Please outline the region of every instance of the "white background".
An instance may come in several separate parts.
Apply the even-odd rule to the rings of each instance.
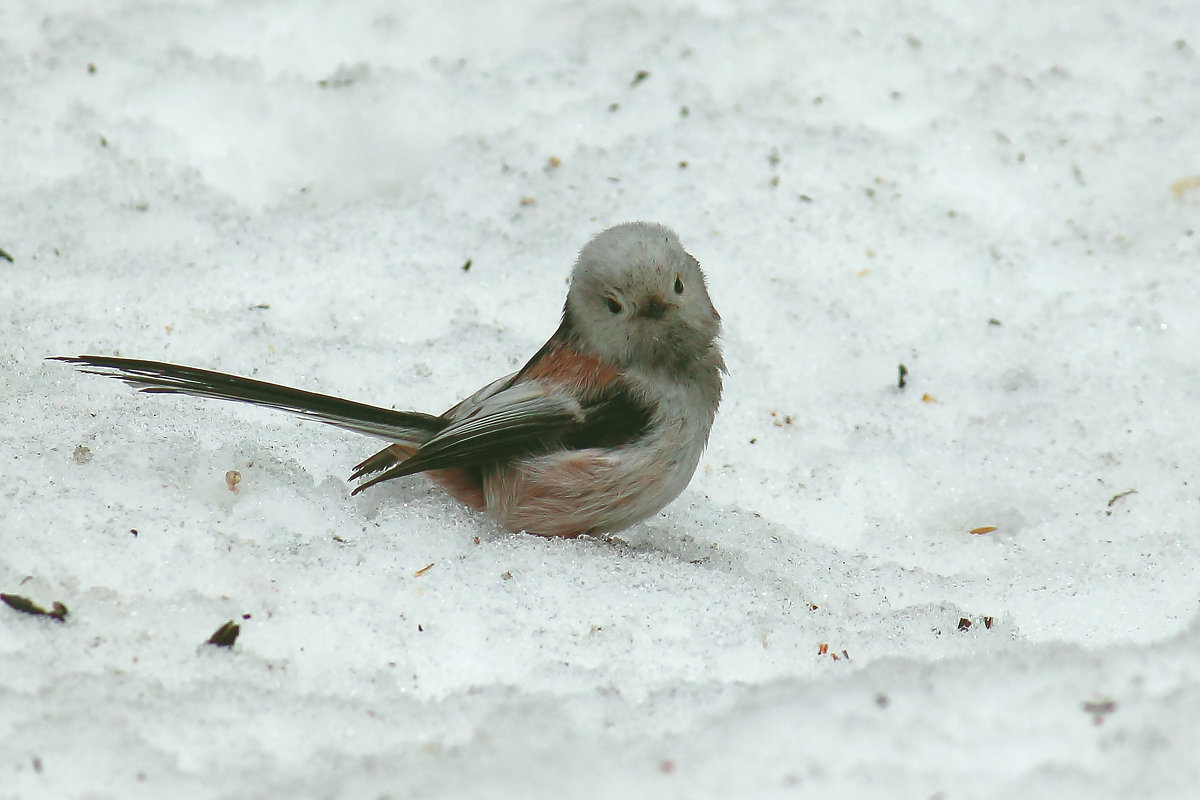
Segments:
[[[0,797],[777,797],[999,798],[1196,797],[1200,743],[1200,430],[1200,185],[1200,76],[1200,7],[1192,0],[1162,2],[530,3],[119,2],[15,0],[0,7],[0,245],[14,260],[0,264],[0,590],[70,607],[65,625],[0,608]],[[528,358],[555,328],[575,252],[595,232],[631,218],[668,223],[707,270],[731,375],[709,449],[689,489],[661,514],[607,542],[509,535],[416,477],[350,497],[345,477],[378,443],[271,412],[185,398],[140,395],[43,357],[113,352],[225,370],[387,406],[437,412]],[[229,618],[243,625],[232,651],[202,645]]]

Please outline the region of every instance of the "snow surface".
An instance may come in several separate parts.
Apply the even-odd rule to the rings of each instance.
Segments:
[[[654,797],[997,798],[1198,797],[1200,737],[1200,357],[1200,5],[1193,0],[1075,4],[910,2],[454,3],[8,0],[0,11],[0,248],[0,451],[0,590],[70,607],[65,624],[0,607],[0,797]],[[708,454],[682,498],[614,543],[508,535],[416,478],[349,497],[345,476],[377,443],[271,412],[194,399],[144,396],[43,357],[108,352],[220,369],[384,405],[436,412],[526,359],[555,328],[572,258],[591,234],[630,218],[667,222],[707,269],[731,372]],[[232,650],[202,644],[227,619],[242,625]]]

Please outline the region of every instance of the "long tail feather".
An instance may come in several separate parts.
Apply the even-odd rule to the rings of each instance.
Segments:
[[[446,427],[448,423],[443,418],[416,412],[403,412],[366,405],[339,398],[227,374],[167,363],[124,358],[84,355],[76,357],[60,357],[49,359],[73,364],[83,372],[119,379],[143,392],[181,394],[240,402],[286,411],[302,417],[349,430],[397,442],[418,446]],[[355,476],[366,474],[361,469],[376,460],[382,453],[359,466]],[[367,472],[384,469],[391,464],[381,459],[380,466]]]

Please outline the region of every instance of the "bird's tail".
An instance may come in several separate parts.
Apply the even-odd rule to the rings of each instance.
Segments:
[[[357,467],[356,478],[374,472],[407,457],[411,452],[447,426],[448,422],[441,417],[415,412],[398,411],[371,406],[339,398],[227,374],[167,363],[114,357],[84,355],[76,357],[60,357],[49,359],[73,364],[83,372],[119,379],[143,392],[181,394],[240,402],[286,411],[305,418],[398,443]]]

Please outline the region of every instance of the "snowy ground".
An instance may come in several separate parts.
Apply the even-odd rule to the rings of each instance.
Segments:
[[[1145,3],[621,3],[429,4],[282,2],[14,1],[0,5],[0,248],[0,433],[0,590],[70,608],[65,624],[0,607],[0,797],[775,797],[1001,798],[1194,797],[1200,776],[1200,429],[1200,7],[1192,0]],[[669,223],[707,269],[732,374],[707,456],[683,497],[616,543],[509,535],[415,479],[349,497],[345,476],[376,442],[268,412],[197,400],[144,396],[42,358],[112,352],[216,368],[380,404],[435,412],[523,361],[554,330],[574,252],[597,230],[639,217]],[[202,645],[228,619],[242,623],[232,650]]]

